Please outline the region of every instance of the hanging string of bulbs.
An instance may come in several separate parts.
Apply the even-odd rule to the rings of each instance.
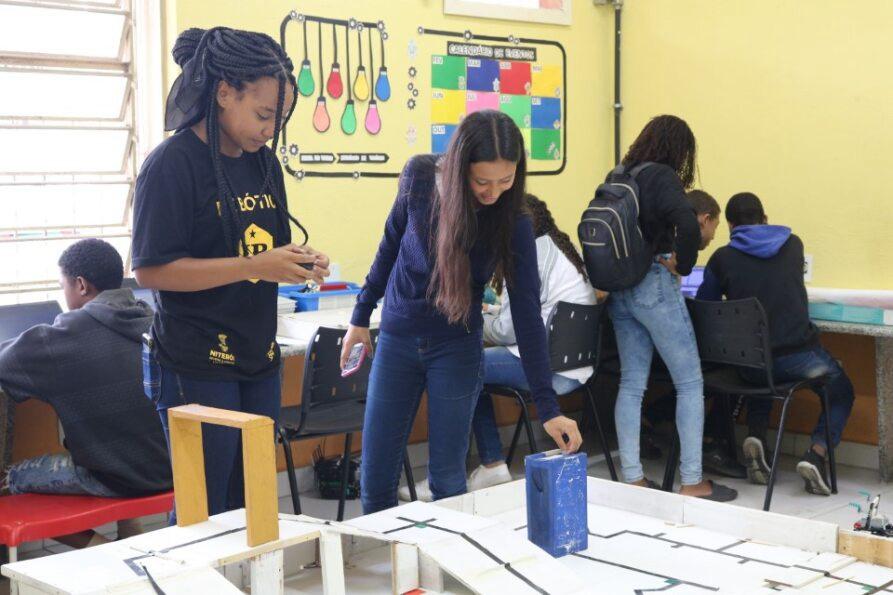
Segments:
[[[326,95],[333,100],[341,99],[346,87],[347,96],[340,119],[340,128],[345,135],[353,135],[358,127],[357,102],[366,103],[366,112],[362,123],[367,133],[374,135],[381,131],[382,123],[377,101],[387,102],[392,94],[386,63],[385,45],[388,35],[383,22],[367,23],[355,19],[343,20],[299,14],[293,11],[289,18],[302,23],[303,43],[303,58],[297,80],[298,92],[305,97],[312,97],[318,88],[318,93],[312,119],[313,128],[320,133],[326,132],[331,124]],[[317,34],[318,86],[308,54],[309,39],[307,22],[317,21]],[[332,25],[332,60],[328,76],[324,78],[323,53],[323,24]],[[346,62],[345,85],[339,60],[338,26],[344,28],[344,54]],[[354,74],[351,69],[351,52],[350,35],[356,31],[356,53],[358,65]],[[380,67],[375,73],[373,31],[377,32],[379,39]],[[367,33],[366,45],[369,69],[368,73],[364,62],[363,31]]]

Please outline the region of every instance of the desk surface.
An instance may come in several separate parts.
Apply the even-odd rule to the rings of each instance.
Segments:
[[[822,320],[812,320],[820,330],[830,333],[846,334],[868,336],[883,338],[893,338],[893,326],[856,323],[841,322]]]
[[[279,316],[277,341],[280,346],[281,356],[285,358],[304,354],[313,335],[320,326],[346,329],[349,324],[353,307],[293,313]],[[376,308],[373,312],[370,323],[373,328],[377,327],[380,321],[380,308]]]

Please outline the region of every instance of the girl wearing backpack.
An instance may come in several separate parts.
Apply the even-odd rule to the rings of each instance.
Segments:
[[[482,384],[483,352],[481,303],[485,285],[494,277],[507,286],[523,368],[545,430],[565,452],[577,451],[582,441],[576,422],[561,415],[553,387],[544,327],[540,312],[540,287],[533,225],[523,206],[526,164],[522,133],[508,116],[498,111],[486,110],[469,114],[458,127],[444,155],[419,155],[409,159],[400,177],[397,196],[386,223],[383,238],[356,305],[342,348],[342,369],[354,344],[362,342],[371,356],[369,319],[380,298],[384,297],[381,327],[368,385],[362,445],[362,502],[364,515],[395,506],[403,453],[423,391],[428,394],[429,482],[434,500],[466,492],[465,462],[472,417]]]
[[[641,410],[643,396],[647,386],[653,353],[656,348],[668,367],[677,393],[676,423],[681,449],[680,461],[681,494],[719,501],[731,501],[738,495],[735,490],[702,478],[701,458],[704,415],[703,380],[694,332],[679,285],[679,276],[689,274],[695,264],[701,239],[697,217],[686,199],[685,190],[693,184],[696,166],[696,139],[686,122],[676,116],[662,115],[650,120],[621,161],[627,173],[642,164],[651,164],[634,172],[638,192],[639,226],[645,241],[652,249],[652,261],[643,278],[630,287],[612,292],[608,307],[615,331],[621,363],[621,378],[615,414],[623,477],[626,482],[648,487],[658,486],[645,477],[639,455]]]

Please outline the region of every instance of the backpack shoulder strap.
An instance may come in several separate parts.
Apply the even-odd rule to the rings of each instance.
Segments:
[[[639,173],[650,166],[654,165],[654,162],[644,162],[637,165],[630,170],[629,170],[628,174],[631,178],[635,178]]]

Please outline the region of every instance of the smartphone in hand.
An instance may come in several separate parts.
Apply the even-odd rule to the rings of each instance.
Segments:
[[[360,369],[365,361],[366,351],[365,345],[361,342],[354,345],[351,350],[344,368],[342,369],[341,376],[346,377],[354,373]]]

